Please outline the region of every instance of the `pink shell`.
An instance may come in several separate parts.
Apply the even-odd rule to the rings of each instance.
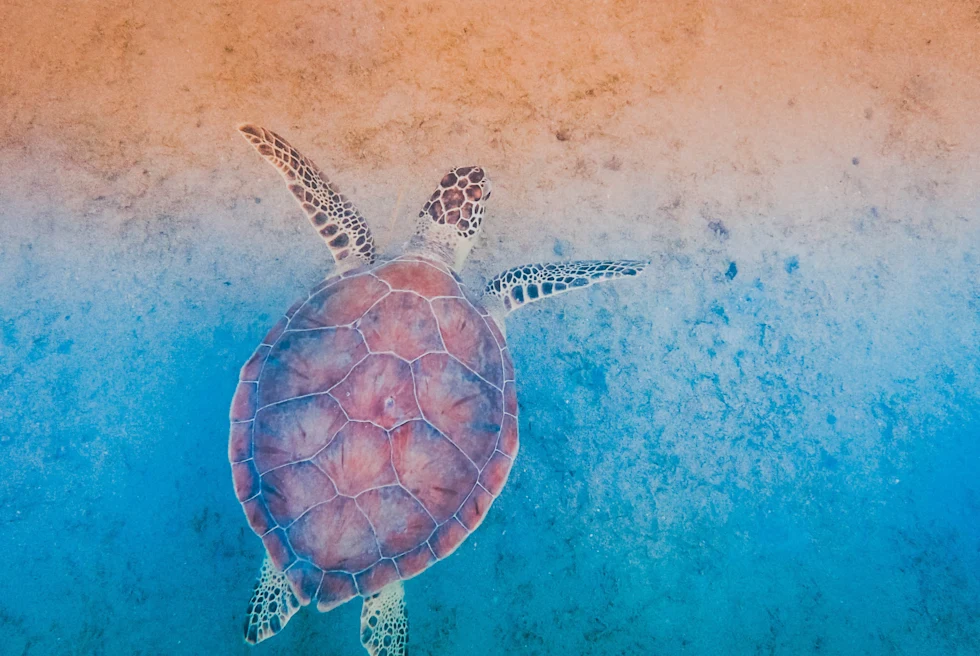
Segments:
[[[512,363],[501,333],[494,321],[444,265],[415,256],[403,256],[380,266],[364,267],[320,284],[280,320],[243,368],[231,411],[232,426],[229,450],[235,489],[251,526],[287,576],[303,605],[315,602],[319,610],[327,611],[358,595],[369,596],[394,580],[411,578],[454,551],[481,522],[506,481],[518,449],[517,410]]]

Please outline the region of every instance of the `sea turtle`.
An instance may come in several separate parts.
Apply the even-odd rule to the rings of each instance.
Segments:
[[[246,123],[237,129],[277,169],[334,256],[337,271],[287,310],[243,367],[231,407],[229,452],[235,491],[253,531],[263,540],[266,555],[247,610],[245,641],[256,644],[280,631],[299,608],[312,603],[324,613],[357,596],[362,597],[361,642],[371,655],[397,656],[407,652],[408,628],[403,583],[452,553],[481,522],[506,481],[518,449],[517,403],[513,364],[504,338],[504,316],[517,308],[555,294],[642,272],[648,262],[635,260],[531,264],[510,269],[490,280],[480,296],[468,290],[457,274],[479,234],[492,184],[480,167],[456,167],[446,174],[419,214],[416,232],[401,254],[377,259],[373,238],[364,218],[315,165],[274,132]]]

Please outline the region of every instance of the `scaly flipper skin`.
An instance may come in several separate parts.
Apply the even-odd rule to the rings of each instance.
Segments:
[[[249,603],[244,631],[246,643],[256,644],[278,633],[299,609],[300,605],[284,573],[276,569],[267,555],[264,560]]]
[[[361,616],[361,642],[371,656],[408,656],[408,623],[403,585],[401,581],[388,585],[375,595],[364,598]]]
[[[649,261],[639,260],[620,260],[616,261],[585,261],[539,264],[530,264],[512,268],[496,276],[488,282],[484,291],[486,296],[501,298],[508,313],[518,308],[546,297],[589,286],[601,282],[639,274],[649,265]]]
[[[241,124],[238,129],[257,151],[279,170],[288,187],[302,207],[314,227],[324,239],[341,271],[372,263],[375,258],[374,239],[364,219],[352,203],[336,190],[314,163],[300,153],[278,134],[253,124]]]

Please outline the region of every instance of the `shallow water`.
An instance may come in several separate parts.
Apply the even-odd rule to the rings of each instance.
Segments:
[[[507,323],[519,389],[521,452],[504,492],[479,530],[451,557],[407,584],[413,654],[605,654],[980,654],[980,177],[978,34],[974,10],[961,3],[911,3],[904,7],[800,3],[754,11],[693,3],[596,5],[587,26],[563,8],[478,7],[461,19],[444,6],[282,4],[260,17],[234,2],[209,8],[101,2],[59,11],[52,2],[0,7],[0,118],[0,533],[0,654],[360,654],[356,602],[324,615],[306,609],[277,637],[253,649],[241,642],[242,615],[263,554],[234,497],[227,459],[227,415],[239,368],[282,311],[330,271],[329,257],[277,177],[232,130],[236,121],[252,120],[281,131],[327,170],[370,219],[383,248],[409,235],[413,215],[448,165],[480,162],[496,183],[483,239],[462,275],[471,285],[517,263],[547,259],[652,256],[648,274],[521,309]]]

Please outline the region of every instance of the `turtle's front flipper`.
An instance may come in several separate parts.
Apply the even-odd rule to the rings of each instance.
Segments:
[[[507,313],[527,304],[557,294],[589,286],[601,282],[628,276],[636,276],[649,265],[649,261],[641,260],[620,260],[616,261],[582,261],[540,264],[529,264],[507,270],[491,279],[484,290],[486,295],[501,298]]]
[[[373,262],[375,258],[374,240],[365,220],[351,202],[338,192],[314,163],[299,152],[277,133],[252,124],[241,124],[238,129],[260,154],[279,170],[289,189],[303,208],[314,227],[324,239],[340,269],[345,270]]]
[[[408,652],[408,624],[403,583],[399,581],[387,586],[375,595],[364,598],[361,616],[361,642],[371,656],[406,656]]]
[[[248,608],[244,631],[246,643],[256,644],[278,633],[299,609],[300,605],[284,573],[278,570],[267,555],[263,562],[259,577],[256,582]]]

